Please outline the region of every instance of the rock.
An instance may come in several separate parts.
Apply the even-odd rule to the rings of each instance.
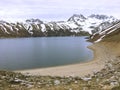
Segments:
[[[43,83],[39,82],[36,84],[40,85]]]
[[[54,85],[59,85],[60,83],[60,81],[59,80],[55,80],[54,83]]]
[[[69,88],[69,90],[72,90],[72,88]]]
[[[100,90],[111,90],[113,88],[111,86],[107,85],[103,86],[104,87]]]
[[[114,68],[112,67],[114,66],[110,63],[107,64],[110,69]]]
[[[91,85],[91,81],[88,81],[88,85]]]
[[[15,84],[20,84],[23,80],[16,78],[15,79],[11,78],[9,81],[10,83]]]
[[[12,88],[17,87],[17,85],[11,85]]]
[[[27,84],[23,82],[20,84],[24,86]]]
[[[97,84],[100,80],[98,77],[96,80]]]
[[[1,79],[5,79],[7,77],[5,76],[1,76]]]
[[[93,70],[93,74],[95,75],[99,72],[97,70]]]
[[[26,85],[28,89],[29,88],[35,87],[33,85],[29,84]]]
[[[120,77],[118,80],[119,84],[120,82]]]
[[[88,90],[88,87],[83,87],[83,90]]]
[[[14,82],[21,82],[23,81],[19,79],[15,79]]]
[[[48,87],[51,85],[47,84],[45,85]]]
[[[83,79],[81,80],[88,81],[92,79],[90,76],[89,78],[85,77],[80,79]]]
[[[112,88],[115,87],[119,86],[119,84],[116,80],[115,82],[111,82],[110,85]]]
[[[77,81],[73,82],[76,84],[79,82]]]
[[[103,85],[109,85],[110,84],[110,80],[108,79],[106,79],[101,82]]]
[[[23,75],[27,76],[31,76],[33,75],[27,72]]]
[[[116,81],[116,77],[115,76],[111,76],[113,77],[110,77],[110,81]]]
[[[69,81],[73,81],[73,77],[70,76],[69,79]]]

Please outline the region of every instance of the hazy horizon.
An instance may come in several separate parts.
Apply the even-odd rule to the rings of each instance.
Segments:
[[[17,21],[23,21],[27,19],[33,18],[37,19],[37,18],[44,21],[65,21],[74,14],[82,14],[86,16],[88,16],[92,14],[101,14],[110,16],[114,16],[116,18],[120,19],[120,11],[119,13],[120,4],[119,6],[120,1],[118,0],[97,0],[97,2],[94,0],[60,0],[49,0],[51,1],[43,0],[13,0],[15,1],[7,0],[3,0],[5,1],[0,1],[0,20]]]

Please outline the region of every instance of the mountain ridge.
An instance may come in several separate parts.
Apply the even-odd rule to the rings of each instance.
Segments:
[[[109,16],[103,15],[93,14],[87,17],[81,14],[74,14],[74,15],[70,17],[67,21],[62,21],[54,22],[56,21],[49,22],[45,22],[39,19],[27,19],[25,22],[21,22],[11,23],[4,21],[0,21],[0,37],[35,37],[52,36],[74,36],[89,35],[99,31],[102,30],[107,29],[105,28],[112,25],[119,20],[113,17],[114,16]]]

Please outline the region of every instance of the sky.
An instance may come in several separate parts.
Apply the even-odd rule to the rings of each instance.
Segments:
[[[119,19],[120,19],[120,0],[0,0],[0,20],[17,21],[21,21],[32,18],[37,19],[39,19],[45,21],[64,21],[66,20],[74,14],[82,14],[86,16],[89,16],[91,14],[103,14],[111,16],[111,15]]]

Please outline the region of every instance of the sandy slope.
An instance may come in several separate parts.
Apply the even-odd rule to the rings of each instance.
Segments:
[[[108,60],[113,59],[115,59],[117,54],[119,53],[120,50],[119,51],[120,47],[119,48],[120,44],[110,43],[106,42],[108,43],[103,42],[105,43],[98,43],[91,46],[89,48],[93,50],[94,52],[94,59],[91,61],[84,63],[70,65],[55,67],[46,68],[38,69],[40,68],[36,69],[25,70],[17,71],[18,72],[25,73],[29,73],[33,75],[43,75],[58,76],[83,76],[88,74],[92,74],[94,71],[98,71],[102,69],[104,67],[104,63]],[[111,48],[111,47],[115,46],[114,45],[116,46],[112,49]],[[117,53],[116,49],[117,50],[119,50],[118,51]]]

